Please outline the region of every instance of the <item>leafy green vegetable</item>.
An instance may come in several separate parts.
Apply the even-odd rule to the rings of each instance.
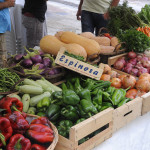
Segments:
[[[72,54],[67,51],[66,50],[64,54],[71,57],[84,62],[84,57],[83,56],[79,56]]]
[[[116,7],[113,7],[109,9],[109,12],[110,20],[108,24],[108,28],[111,34],[114,35],[118,34],[120,31],[120,29],[124,31],[128,29],[136,27],[140,27],[144,25],[144,23],[142,21],[138,16],[132,7],[128,7],[127,2],[126,0],[123,4]]]
[[[123,32],[123,33],[119,35],[119,37],[120,41],[124,41],[126,44],[127,51],[131,51],[132,50],[136,52],[143,53],[149,46],[150,48],[150,38],[142,32],[138,31],[135,29],[130,29]]]
[[[138,15],[143,22],[149,25],[150,25],[150,5],[147,4],[143,7],[145,8],[142,8],[140,12],[139,11]]]

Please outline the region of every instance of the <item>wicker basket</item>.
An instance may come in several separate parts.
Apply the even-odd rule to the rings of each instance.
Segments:
[[[54,139],[50,146],[47,148],[47,150],[54,150],[57,143],[58,141],[58,131],[57,131],[57,128],[49,121],[49,124],[52,129],[54,131]],[[32,119],[39,118],[39,116],[36,115],[30,115],[30,114],[27,114],[27,121],[28,119],[31,121]],[[29,119],[30,118],[30,119]],[[31,119],[31,120],[30,119]]]

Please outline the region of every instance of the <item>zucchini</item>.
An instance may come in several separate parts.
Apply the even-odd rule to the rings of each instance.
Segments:
[[[40,85],[41,85],[45,92],[46,91],[47,91],[51,93],[54,92],[54,91],[51,86],[49,86],[46,82],[45,84],[44,80],[36,80],[36,82]]]
[[[22,85],[24,86],[19,86],[19,92],[22,93],[29,94],[38,95],[43,93],[43,89],[40,87],[38,87],[30,85]]]
[[[62,91],[62,89],[48,81],[49,80],[43,80],[45,83],[53,89],[53,91]]]
[[[37,82],[30,79],[26,79],[23,81],[24,85],[31,85],[39,87],[41,87],[41,85],[40,85],[37,83],[35,83]]]
[[[29,107],[30,99],[30,95],[28,94],[24,94],[22,98],[23,108],[23,112],[27,113],[26,112],[28,111]]]
[[[16,98],[21,101],[21,97],[19,95],[15,94],[11,94],[9,95],[8,96],[8,97],[12,97]]]
[[[30,99],[30,106],[36,106],[38,102],[42,100],[42,99],[46,97],[50,97],[51,96],[50,92],[44,92],[43,94],[35,96]]]

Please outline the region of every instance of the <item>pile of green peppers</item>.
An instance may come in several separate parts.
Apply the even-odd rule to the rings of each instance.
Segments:
[[[62,91],[57,91],[52,93],[51,97],[50,104],[45,101],[40,101],[37,106],[39,110],[46,112],[46,116],[48,117],[50,121],[54,123],[57,127],[59,134],[67,138],[69,138],[69,133],[70,129],[73,125],[77,124],[94,115],[101,111],[102,111],[110,107],[116,108],[131,100],[132,99],[126,98],[125,99],[126,91],[127,90],[121,89],[117,89],[113,87],[109,86],[112,84],[108,81],[103,81],[101,80],[97,81],[93,79],[88,78],[84,79],[82,79],[78,77],[74,77],[67,80],[67,82],[62,84],[61,87],[62,87]],[[80,140],[80,144],[85,141],[89,138],[87,135],[86,137]]]

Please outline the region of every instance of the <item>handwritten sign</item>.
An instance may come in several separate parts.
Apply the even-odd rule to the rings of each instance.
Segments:
[[[74,58],[68,56],[64,54],[64,51],[66,50],[62,49],[58,52],[56,59],[55,58],[55,63],[60,65],[64,67],[74,71],[83,75],[93,78],[97,80],[99,80],[103,72],[104,66],[104,64],[100,64],[100,67],[98,68],[84,62],[78,60]]]

